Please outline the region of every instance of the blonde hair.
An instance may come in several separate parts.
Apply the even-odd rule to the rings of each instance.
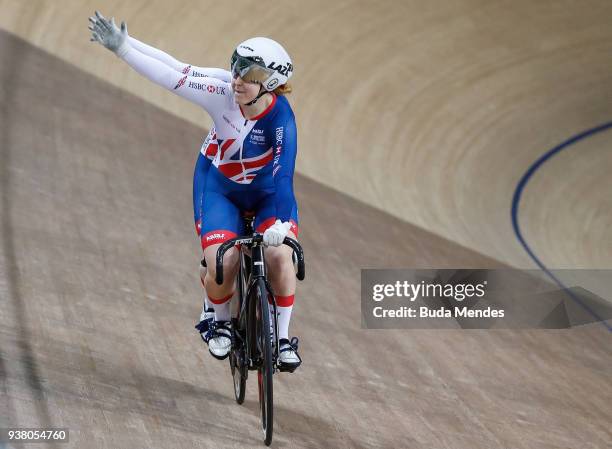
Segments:
[[[272,91],[277,95],[286,95],[291,93],[293,89],[290,83],[288,83],[288,82],[284,84],[279,86],[275,89]]]

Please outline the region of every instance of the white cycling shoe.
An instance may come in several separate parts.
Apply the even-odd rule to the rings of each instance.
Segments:
[[[228,356],[231,348],[231,336],[230,323],[227,321],[213,321],[209,333],[210,335],[208,341],[209,351],[213,357],[222,360]]]
[[[199,323],[194,326],[198,330],[203,341],[208,344],[210,338],[212,333],[212,323],[214,322],[214,318],[215,314],[214,309],[210,308],[206,309],[203,309],[201,314]]]
[[[298,353],[298,338],[294,337],[290,340],[284,338],[279,340],[279,345],[278,366],[280,371],[292,372],[299,367],[302,361]]]

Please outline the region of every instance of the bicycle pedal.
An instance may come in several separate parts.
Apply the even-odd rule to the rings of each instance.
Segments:
[[[293,373],[301,364],[301,360],[299,363],[295,364],[288,365],[286,364],[278,363],[277,366],[278,371],[283,372]]]

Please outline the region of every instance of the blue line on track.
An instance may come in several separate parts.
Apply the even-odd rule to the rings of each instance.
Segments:
[[[612,326],[609,324],[576,295],[565,286],[542,262],[534,253],[525,240],[521,232],[518,218],[519,206],[522,194],[529,180],[540,167],[553,156],[582,140],[612,128],[612,122],[608,122],[580,133],[572,137],[551,149],[534,162],[525,173],[517,185],[513,196],[511,214],[512,222],[514,231],[518,239],[528,254],[534,261],[570,298],[576,302],[592,316],[602,323],[612,333]]]

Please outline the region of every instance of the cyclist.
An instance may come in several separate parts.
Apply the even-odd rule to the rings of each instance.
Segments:
[[[204,283],[209,300],[214,304],[215,321],[210,333],[209,350],[214,357],[221,359],[227,357],[231,345],[229,323],[229,301],[233,295],[238,256],[236,248],[227,253],[224,260],[225,282],[220,286],[215,283],[215,255],[219,245],[243,232],[242,213],[255,213],[255,229],[263,234],[270,281],[277,295],[280,352],[278,357],[281,364],[295,368],[302,362],[297,351],[297,338],[289,340],[288,331],[295,291],[295,280],[291,248],[281,245],[285,236],[298,237],[297,207],[293,191],[293,177],[296,153],[296,131],[294,115],[284,95],[292,90],[287,83],[293,70],[290,57],[280,44],[270,39],[259,37],[249,39],[236,47],[231,60],[231,81],[221,69],[209,69],[217,72],[186,66],[179,69],[180,63],[172,58],[129,37],[125,23],[119,28],[96,12],[96,18],[90,18],[93,41],[99,42],[148,79],[204,108],[212,117],[215,126],[206,142],[205,157],[200,156],[196,168],[195,178],[201,177],[206,180],[194,179],[194,214],[197,220],[202,216],[200,235],[207,266]]]

